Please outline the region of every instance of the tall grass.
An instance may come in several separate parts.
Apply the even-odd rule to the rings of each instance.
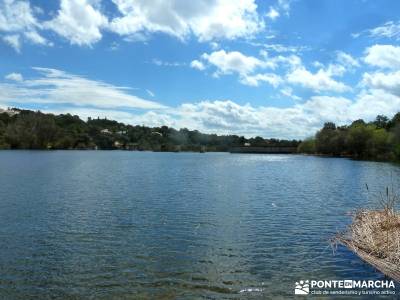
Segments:
[[[388,263],[394,264],[400,267],[400,214],[396,208],[398,206],[400,198],[394,189],[392,184],[392,188],[387,187],[384,193],[379,193],[378,200],[380,206],[376,209],[360,209],[354,213],[352,223],[348,226],[346,230],[338,234],[333,241],[344,244],[356,253],[360,250],[375,258],[383,260]],[[368,193],[369,189],[367,185]]]

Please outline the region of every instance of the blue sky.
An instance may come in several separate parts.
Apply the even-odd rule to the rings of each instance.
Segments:
[[[400,1],[344,0],[279,0],[261,1],[199,0],[195,1],[177,0],[164,1],[142,0],[0,0],[0,107],[14,106],[56,113],[73,113],[83,117],[108,117],[127,123],[153,126],[166,125],[178,128],[184,127],[222,134],[230,133],[243,135],[282,138],[302,138],[312,135],[326,120],[344,124],[359,118],[371,120],[378,114],[392,115],[400,110]]]

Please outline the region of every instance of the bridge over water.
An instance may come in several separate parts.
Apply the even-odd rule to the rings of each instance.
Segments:
[[[269,154],[290,154],[297,153],[297,147],[260,147],[245,146],[241,147],[233,147],[228,151],[231,153],[250,153]]]

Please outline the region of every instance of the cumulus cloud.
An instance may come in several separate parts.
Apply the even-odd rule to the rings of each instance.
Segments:
[[[272,20],[274,20],[280,16],[280,14],[275,8],[271,7],[270,8],[267,14],[265,15]]]
[[[370,89],[361,91],[357,96],[356,99],[349,109],[353,118],[352,120],[356,120],[358,118],[362,118],[366,120],[373,120],[378,114],[385,115],[390,117],[399,111],[400,103],[400,97],[381,89]]]
[[[350,55],[342,51],[339,51],[337,54],[337,61],[342,65],[349,67],[358,67],[360,66],[359,61]]]
[[[9,0],[5,0],[0,3],[0,31],[9,32],[16,32],[28,29],[30,30],[38,27],[38,23],[35,17],[32,9],[28,1],[23,1]]]
[[[204,64],[201,61],[197,60],[193,60],[190,64],[191,67],[195,69],[202,70],[206,69],[205,68]]]
[[[290,87],[285,87],[280,90],[281,94],[294,100],[298,101],[302,99],[302,98],[298,96],[293,93],[293,89]]]
[[[263,67],[267,65],[264,61],[252,56],[247,56],[237,51],[227,52],[224,50],[220,50],[210,53],[211,54],[204,53],[201,58],[208,63],[216,67],[217,69],[216,75],[223,74],[227,74],[238,73],[244,75],[254,72],[255,69],[259,67]]]
[[[128,88],[115,86],[110,84],[99,81],[91,80],[81,76],[70,74],[60,70],[44,68],[34,68],[40,75],[35,78],[13,83],[0,83],[0,102],[10,102],[23,104],[30,103],[53,104],[67,104],[75,106],[88,106],[100,108],[125,108],[156,109],[164,108],[166,107],[156,102],[146,100],[130,94]],[[12,75],[14,80],[18,75]]]
[[[26,40],[32,43],[43,45],[53,45],[41,33],[47,31],[52,31],[64,38],[72,44],[82,46],[90,46],[102,39],[103,31],[110,31],[122,36],[127,41],[145,41],[149,39],[152,33],[164,33],[184,40],[192,35],[202,42],[212,42],[223,39],[250,38],[265,28],[264,18],[258,14],[256,0],[233,1],[227,0],[206,0],[192,1],[170,0],[111,0],[119,14],[106,14],[102,12],[103,2],[99,0],[60,0],[60,6],[54,17],[47,21],[39,20],[35,15],[44,13],[42,9],[31,5],[28,0],[5,0],[0,2],[0,37],[19,52],[21,43],[16,44],[16,40]],[[14,38],[13,42],[9,41],[11,36]],[[271,13],[275,15],[277,11]]]
[[[3,41],[13,48],[18,52],[20,52],[23,37],[33,43],[45,45],[47,44],[47,40],[38,33],[41,28],[41,26],[35,15],[36,7],[32,7],[28,1],[6,0],[0,2],[0,35]]]
[[[248,56],[238,51],[227,52],[224,50],[220,50],[209,53],[205,53],[199,58],[202,60],[196,60],[192,61],[191,66],[199,70],[203,70],[207,67],[214,67],[216,71],[212,74],[216,77],[223,75],[236,74],[239,76],[239,82],[246,85],[253,86],[258,86],[262,81],[275,87],[279,85],[282,81],[279,75],[270,72],[268,73],[258,71],[266,68],[273,69],[277,66],[277,62],[283,62],[282,58],[277,57],[273,59],[269,59],[265,54],[262,60],[253,56]]]
[[[30,41],[34,43],[34,44],[47,45],[51,45],[53,44],[49,42],[36,31],[28,31],[24,33],[25,38]]]
[[[281,74],[286,74],[285,77],[288,83],[301,86],[312,90],[319,93],[323,91],[343,92],[350,91],[350,87],[334,78],[343,76],[348,71],[360,66],[358,61],[350,55],[343,52],[338,52],[336,60],[327,66],[319,64],[319,70],[313,73],[304,66],[300,57],[293,54],[285,56],[284,55],[270,56],[264,49],[260,51],[260,58],[246,55],[238,51],[229,51],[221,50],[202,54],[199,60],[192,61],[191,67],[201,70],[211,67],[215,68],[214,76],[218,77],[222,75],[237,74],[239,78],[240,83],[251,86],[258,86],[262,83],[267,83],[275,88],[284,82]],[[265,68],[275,72],[264,72]]]
[[[395,72],[385,73],[380,72],[370,73],[364,73],[362,80],[362,86],[373,89],[380,89],[393,94],[400,97],[400,71]]]
[[[8,80],[20,82],[23,81],[23,76],[19,73],[11,73],[7,75],[6,74],[5,79],[7,79]]]
[[[288,82],[297,85],[310,89],[318,93],[329,91],[339,93],[351,91],[351,88],[344,83],[334,78],[337,77],[342,77],[345,73],[354,69],[360,66],[359,61],[350,55],[341,51],[339,51],[336,56],[336,60],[326,66],[319,62],[314,62],[313,65],[319,69],[314,73],[310,71],[300,62],[293,64],[292,71],[287,74],[286,78]]]
[[[366,49],[364,60],[367,64],[377,67],[393,69],[397,69],[400,68],[400,47],[391,45],[381,45],[377,44],[370,47]]]
[[[311,89],[316,92],[326,91],[339,92],[337,93],[349,91],[351,89],[347,85],[334,79],[333,76],[341,76],[345,70],[344,70],[342,66],[335,65],[331,65],[326,69],[320,68],[316,73],[312,73],[303,66],[298,67],[288,74],[287,73],[287,78],[288,82],[299,85],[303,87]]]
[[[290,107],[255,106],[248,104],[239,104],[231,100],[206,100],[193,103],[183,103],[177,107],[146,111],[142,113],[137,113],[112,109],[108,110],[97,108],[75,107],[64,107],[53,109],[42,109],[46,111],[57,113],[68,113],[76,114],[84,118],[97,116],[110,118],[134,125],[141,124],[149,126],[160,126],[165,125],[180,128],[196,129],[203,132],[223,134],[235,134],[239,135],[294,139],[305,138],[313,134],[320,129],[324,122],[332,121],[339,125],[348,124],[356,119],[373,120],[378,113],[390,116],[396,113],[400,104],[400,97],[386,93],[381,90],[371,90],[360,93],[354,101],[343,97],[321,96],[314,96],[303,102]]]
[[[17,52],[19,53],[21,49],[21,44],[20,37],[18,34],[14,34],[12,35],[6,35],[2,37],[3,41],[10,46]]]
[[[248,104],[241,105],[230,100],[204,101],[183,104],[169,112],[161,110],[155,113],[169,121],[168,125],[180,128],[185,127],[211,133],[228,134],[234,134],[250,136],[260,135],[265,137],[284,138],[304,138],[313,134],[320,129],[324,122],[332,121],[339,125],[347,124],[357,119],[373,120],[377,114],[384,114],[390,116],[397,112],[400,102],[400,97],[377,90],[365,90],[356,97],[355,101],[343,97],[321,96],[314,96],[302,103],[298,103],[290,107],[255,106]]]
[[[246,85],[253,86],[259,86],[260,83],[264,82],[274,87],[276,87],[281,84],[283,80],[282,79],[279,75],[272,73],[257,73],[259,74],[251,75],[247,74],[243,76],[240,78],[240,82]]]
[[[113,19],[110,23],[110,29],[115,32],[122,35],[129,35],[141,32],[161,32],[184,39],[191,33],[195,35],[200,41],[210,41],[216,39],[231,39],[250,36],[260,31],[265,26],[263,20],[259,16],[257,12],[257,6],[254,0],[233,1],[227,0],[219,0],[211,1],[207,0],[191,1],[184,1],[174,0],[170,1],[134,0],[112,0],[122,16]]]
[[[44,27],[54,31],[61,36],[65,38],[72,44],[81,45],[91,45],[101,39],[102,37],[101,29],[107,26],[108,22],[106,17],[101,12],[95,8],[95,1],[87,0],[61,0],[60,8],[56,17],[49,21],[44,23]]]

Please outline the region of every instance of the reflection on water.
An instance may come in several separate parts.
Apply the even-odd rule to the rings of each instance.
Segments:
[[[354,161],[343,159],[279,155],[114,152],[100,151],[62,151],[48,152],[2,151],[0,155],[0,176],[1,190],[0,213],[0,298],[15,299],[40,298],[73,298],[190,299],[202,297],[213,299],[234,299],[285,296],[293,296],[295,281],[311,278],[322,279],[381,279],[380,275],[341,246],[333,256],[328,239],[350,221],[345,212],[371,203],[365,189],[366,182],[373,190],[380,190],[400,173],[399,166],[383,163]]]

